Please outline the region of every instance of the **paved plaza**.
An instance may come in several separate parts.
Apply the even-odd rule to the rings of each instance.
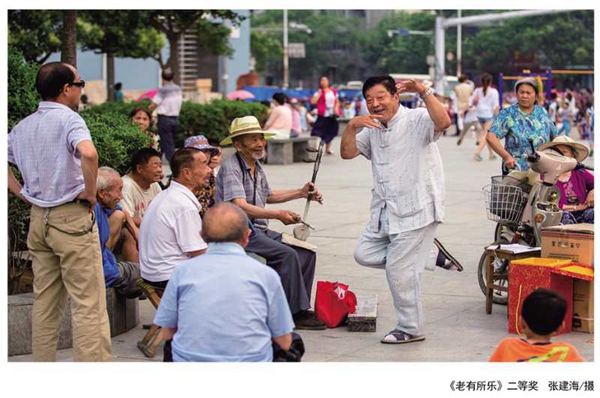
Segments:
[[[487,161],[487,151],[483,153],[484,162],[476,162],[471,159],[476,145],[472,137],[468,137],[461,146],[456,146],[456,137],[445,136],[440,139],[439,144],[444,163],[446,184],[446,222],[438,228],[438,237],[463,265],[465,269],[462,273],[441,270],[425,271],[422,278],[422,297],[425,320],[426,341],[404,345],[383,345],[379,340],[395,326],[395,316],[384,271],[358,266],[353,259],[354,247],[367,222],[372,185],[370,163],[362,157],[348,161],[339,157],[339,136],[334,142],[335,156],[324,156],[316,185],[324,195],[324,205],[312,204],[308,221],[316,228],[308,241],[318,246],[317,268],[314,289],[318,280],[340,281],[348,284],[355,293],[377,294],[379,302],[376,333],[349,333],[345,326],[323,331],[300,331],[306,346],[305,362],[317,362],[400,361],[404,362],[469,361],[486,361],[499,341],[507,335],[507,306],[494,305],[492,315],[485,314],[485,300],[477,281],[477,266],[484,246],[492,242],[494,224],[487,220],[481,189],[489,180],[489,176],[499,174],[500,160]],[[140,301],[140,323],[137,328],[113,338],[113,361],[150,361],[137,349],[136,344],[145,333],[141,325],[151,323],[155,312],[149,301]],[[265,166],[271,187],[275,189],[289,189],[301,187],[312,176],[312,164],[297,163],[286,166]],[[573,332],[557,338],[575,345],[586,361],[594,361],[593,335]],[[287,205],[276,205],[302,214],[305,202],[299,200]],[[293,226],[284,226],[278,222],[271,222],[272,229],[291,233]],[[72,350],[63,350],[58,353],[58,361],[71,361]],[[32,361],[32,356],[9,357],[9,361]],[[158,349],[154,361],[162,361],[162,349]]]

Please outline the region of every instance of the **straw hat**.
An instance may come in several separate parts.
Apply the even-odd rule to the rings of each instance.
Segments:
[[[252,134],[263,134],[266,140],[275,135],[274,133],[263,131],[256,117],[252,116],[246,116],[244,117],[234,119],[231,123],[229,136],[222,140],[219,144],[223,146],[232,144],[232,139],[239,136],[243,135]]]
[[[587,147],[574,141],[574,140],[566,136],[562,135],[557,137],[551,142],[543,144],[537,150],[543,150],[556,147],[556,146],[561,145],[569,146],[574,151],[575,157],[578,162],[582,162],[589,156],[589,151]]]

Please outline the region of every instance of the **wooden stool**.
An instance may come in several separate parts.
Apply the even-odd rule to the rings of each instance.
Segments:
[[[160,326],[153,324],[152,325],[142,340],[137,343],[138,348],[143,352],[146,357],[153,358],[157,347],[163,340]],[[147,283],[140,279],[137,281],[136,285],[145,292],[152,305],[157,309],[160,304],[162,292],[158,294],[155,287]]]
[[[516,260],[532,257],[540,257],[540,251],[527,252],[521,253],[515,253],[503,250],[495,249],[486,249],[487,256],[485,261],[486,279],[487,294],[486,295],[486,313],[491,315],[493,302],[492,299],[494,290],[508,292],[508,287],[494,284],[495,281],[499,281],[506,280],[508,283],[510,262]],[[507,267],[506,272],[500,273],[495,273],[492,263],[492,259],[493,257],[509,261],[509,267]]]

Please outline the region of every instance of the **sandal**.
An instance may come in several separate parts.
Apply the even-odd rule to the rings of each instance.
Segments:
[[[483,157],[479,155],[475,154],[473,157],[474,160],[478,162],[479,162],[483,161]]]
[[[396,329],[387,334],[381,341],[381,343],[388,344],[401,344],[415,342],[425,340],[425,336],[423,335],[418,336],[414,336],[403,331]]]
[[[438,257],[436,261],[436,265],[446,270],[462,272],[464,268],[457,259],[448,252],[448,251],[441,243],[437,238],[434,238],[434,243],[439,250]]]

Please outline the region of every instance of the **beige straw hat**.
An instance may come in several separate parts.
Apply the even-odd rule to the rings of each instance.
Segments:
[[[232,139],[239,136],[249,134],[263,134],[266,140],[275,135],[274,133],[263,131],[256,117],[252,116],[247,116],[243,117],[234,119],[231,123],[229,136],[228,136],[219,143],[223,146],[232,144]]]
[[[542,150],[552,148],[561,145],[569,146],[570,148],[574,150],[575,155],[578,162],[582,162],[588,157],[589,153],[588,148],[584,145],[576,142],[569,137],[562,135],[557,137],[551,142],[543,144],[537,150]]]

